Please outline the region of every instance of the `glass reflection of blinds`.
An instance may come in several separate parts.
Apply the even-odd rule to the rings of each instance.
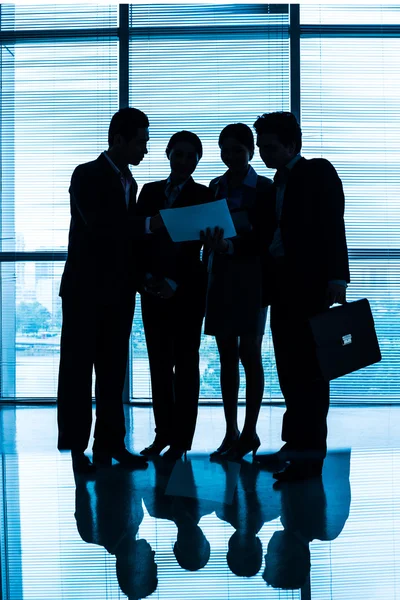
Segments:
[[[165,149],[170,136],[181,129],[188,129],[198,134],[203,143],[204,154],[194,175],[195,180],[206,185],[216,176],[224,173],[226,169],[219,156],[218,136],[223,127],[232,122],[244,122],[251,127],[259,114],[275,110],[289,110],[289,50],[287,5],[183,5],[131,5],[130,10],[130,103],[144,110],[150,118],[150,153],[134,173],[139,185],[169,176],[169,163],[165,156]],[[148,398],[151,392],[147,357],[140,319],[140,304],[138,301],[132,336],[132,394],[135,399]],[[201,398],[221,400],[219,380],[219,360],[214,338],[204,336],[201,348]],[[266,398],[281,397],[272,366],[273,358],[269,336],[265,335],[264,364],[266,371]],[[260,174],[269,175],[256,150],[252,165]],[[244,399],[245,379],[242,370],[240,396]]]
[[[400,12],[397,7],[348,7],[319,6],[303,8],[301,14],[303,36],[301,42],[301,84],[303,151],[306,157],[325,156],[335,165],[343,181],[346,198],[346,226],[351,258],[351,271],[352,281],[349,291],[349,300],[367,297],[371,303],[383,357],[381,363],[341,379],[332,385],[332,397],[346,399],[357,398],[364,401],[384,401],[398,399],[400,376],[400,323],[399,319],[400,275],[400,177],[399,170],[400,108],[398,100],[400,91]],[[379,26],[367,33],[352,25],[362,12],[365,23],[371,24],[373,16]],[[395,20],[398,28],[396,36],[380,24],[392,26]],[[325,23],[338,25],[335,34],[325,28]],[[316,14],[321,22],[316,23]]]

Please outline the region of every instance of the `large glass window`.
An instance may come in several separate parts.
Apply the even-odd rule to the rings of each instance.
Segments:
[[[53,250],[67,247],[69,219],[68,186],[72,171],[77,164],[91,160],[106,147],[107,131],[110,118],[118,107],[118,49],[116,40],[107,39],[99,41],[77,40],[70,42],[50,40],[28,43],[19,43],[2,50],[2,73],[8,85],[2,96],[2,124],[7,134],[2,146],[4,160],[13,161],[13,169],[3,171],[3,180],[8,192],[2,199],[4,228],[8,229],[9,221],[13,221],[14,229],[10,239],[4,240],[6,249],[20,251]]]
[[[400,40],[395,37],[348,37],[342,32],[333,37],[325,37],[318,33],[301,40],[301,82],[303,149],[305,157],[325,156],[334,164],[343,182],[346,198],[346,230],[351,256],[351,285],[349,289],[349,299],[369,298],[374,316],[383,358],[382,362],[333,383],[332,389],[334,396],[350,399],[356,397],[365,400],[378,400],[396,398],[399,389],[398,368],[400,340],[399,315],[400,279],[399,259],[400,239],[400,179],[399,168],[400,112],[398,100],[400,89]],[[320,14],[322,22],[333,19],[333,13],[322,7]],[[340,8],[338,19],[346,14],[352,19],[353,11]],[[373,14],[387,14],[382,8]]]
[[[169,137],[180,128],[192,129],[203,140],[204,154],[194,177],[203,184],[224,171],[217,142],[219,132],[227,123],[241,121],[251,126],[258,115],[268,111],[290,109],[294,88],[290,84],[298,63],[301,68],[300,100],[305,157],[324,156],[333,162],[343,180],[346,196],[346,222],[353,273],[349,298],[370,298],[383,353],[383,362],[332,384],[332,399],[395,400],[399,357],[398,303],[399,291],[400,224],[398,159],[400,130],[398,101],[400,17],[399,7],[392,5],[306,5],[300,7],[300,56],[291,45],[291,30],[287,5],[249,4],[133,4],[128,9],[114,5],[0,5],[1,62],[0,137],[1,195],[0,218],[1,320],[1,360],[0,398],[55,398],[59,355],[60,305],[57,294],[67,243],[69,220],[68,184],[75,165],[95,158],[106,146],[109,118],[126,99],[121,90],[129,90],[129,103],[150,115],[151,136],[149,156],[134,172],[139,185],[169,175],[165,149]],[[149,400],[151,393],[146,349],[138,301],[131,343],[130,398]],[[218,356],[214,340],[204,336],[201,351],[201,399],[220,400]],[[265,400],[281,399],[268,327],[264,340]],[[256,154],[252,164],[259,173],[271,176]],[[244,373],[239,394],[244,397]]]

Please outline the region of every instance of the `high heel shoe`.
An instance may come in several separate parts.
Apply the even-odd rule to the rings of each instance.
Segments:
[[[252,452],[254,458],[261,443],[257,433],[251,438],[241,435],[233,447],[229,450],[221,455],[224,459],[231,460],[241,460],[244,456],[250,452]]]
[[[166,439],[156,436],[152,444],[140,451],[140,454],[148,458],[159,456],[164,449],[169,446],[169,442]]]
[[[237,442],[239,438],[239,434],[238,433],[236,437],[231,437],[225,436],[225,437],[220,446],[214,451],[210,454],[210,458],[216,458],[221,456],[222,454],[227,452],[232,449]]]

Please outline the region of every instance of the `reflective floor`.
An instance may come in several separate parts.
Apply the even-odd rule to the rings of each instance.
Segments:
[[[329,451],[322,478],[303,483],[287,484],[277,491],[271,474],[252,464],[250,458],[240,463],[217,464],[209,462],[208,453],[220,443],[223,432],[222,408],[201,407],[193,452],[171,467],[161,459],[151,463],[146,471],[128,472],[117,465],[100,471],[93,482],[73,474],[68,454],[56,452],[56,420],[54,407],[18,408],[0,407],[1,458],[0,483],[1,582],[2,600],[101,600],[129,598],[236,600],[255,599],[371,600],[400,598],[400,442],[400,408],[332,408],[329,421]],[[131,427],[126,440],[131,449],[139,450],[151,440],[153,424],[149,408],[127,408],[127,420]],[[264,407],[258,431],[263,440],[262,452],[279,448],[279,429],[283,411],[281,407]]]

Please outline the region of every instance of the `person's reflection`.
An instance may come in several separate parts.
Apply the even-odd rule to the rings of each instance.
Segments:
[[[155,486],[144,493],[143,499],[148,513],[156,519],[166,519],[175,523],[177,527],[177,538],[173,548],[175,557],[181,568],[191,571],[196,571],[204,567],[208,562],[210,555],[210,544],[198,524],[202,516],[213,513],[216,503],[193,497],[166,495],[165,491],[174,465],[166,465],[164,461],[153,461],[156,475]],[[187,460],[185,464],[185,483],[188,489],[195,490],[195,485],[191,461]]]
[[[129,531],[116,550],[116,571],[119,585],[123,593],[128,596],[129,600],[138,600],[146,597],[150,595],[156,590],[158,581],[157,576],[157,566],[154,560],[155,553],[148,542],[144,539],[140,539],[136,540]]]
[[[136,600],[147,597],[157,589],[157,566],[154,559],[155,553],[145,539],[135,539],[144,514],[142,506],[142,489],[146,487],[146,483],[139,480],[145,476],[139,472],[132,472],[116,467],[98,473],[95,482],[90,482],[76,474],[76,509],[75,516],[79,534],[85,542],[103,546],[109,553],[116,556],[116,572],[119,585],[123,593],[131,600]]]
[[[281,497],[281,521],[284,529],[273,534],[268,545],[263,576],[267,584],[275,588],[288,589],[298,589],[305,585],[310,574],[311,564],[309,543],[313,540],[330,541],[339,536],[345,524],[349,514],[351,498],[349,477],[350,465],[350,451],[329,453],[326,459],[322,478],[317,478],[304,481],[285,483],[279,488]]]
[[[280,502],[279,495],[272,490],[272,476],[264,471],[260,471],[257,465],[243,461],[241,466],[239,479],[232,504],[221,504],[216,510],[217,517],[230,524],[235,530],[228,543],[227,562],[230,569],[236,576],[251,577],[257,574],[261,568],[263,555],[261,541],[257,535],[265,523],[280,517]],[[225,468],[225,475],[228,476],[228,472]],[[220,463],[223,468],[224,463]]]

